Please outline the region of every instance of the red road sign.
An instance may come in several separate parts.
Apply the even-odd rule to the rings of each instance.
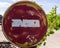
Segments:
[[[3,20],[2,26],[4,34],[9,41],[10,39],[10,41],[18,46],[23,47],[27,47],[36,45],[39,41],[40,42],[46,33],[48,24],[47,23],[47,19],[45,14],[41,7],[36,4],[36,3],[28,1],[22,1],[18,2],[14,4],[8,8],[4,15]]]

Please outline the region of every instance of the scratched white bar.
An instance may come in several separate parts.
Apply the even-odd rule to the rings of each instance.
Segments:
[[[31,20],[26,19],[20,20],[22,19],[12,19],[12,27],[40,27],[40,21],[38,20],[33,20],[29,19]]]

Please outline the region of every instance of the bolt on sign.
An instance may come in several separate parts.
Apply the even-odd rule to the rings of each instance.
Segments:
[[[16,45],[20,47],[30,47],[34,46],[40,42],[43,38],[46,33],[47,29],[48,26],[47,21],[46,15],[41,7],[34,2],[28,1],[21,1],[19,2],[18,2],[10,6],[6,11],[3,18],[2,25],[2,29],[4,34],[9,41]]]

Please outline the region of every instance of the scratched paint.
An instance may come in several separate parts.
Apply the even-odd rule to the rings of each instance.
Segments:
[[[41,7],[39,7],[36,3],[28,1],[21,1],[19,2],[18,2],[9,7],[5,13],[3,17],[2,28],[4,29],[2,29],[6,35],[4,36],[7,36],[7,39],[10,40],[10,41],[18,46],[23,47],[27,47],[36,45],[37,43],[41,41],[41,40],[44,36],[46,33],[48,25],[47,23],[47,19],[45,14]],[[16,19],[17,19],[17,20],[16,21]],[[44,22],[44,20],[45,20],[45,21]]]

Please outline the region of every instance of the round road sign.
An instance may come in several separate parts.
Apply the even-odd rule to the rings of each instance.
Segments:
[[[3,32],[7,39],[16,45],[20,47],[30,47],[35,45],[39,43],[43,38],[46,33],[48,24],[47,25],[47,20],[46,15],[40,6],[39,7],[36,3],[28,1],[21,1],[19,2],[18,2],[9,7],[5,13],[3,18],[2,25]]]

